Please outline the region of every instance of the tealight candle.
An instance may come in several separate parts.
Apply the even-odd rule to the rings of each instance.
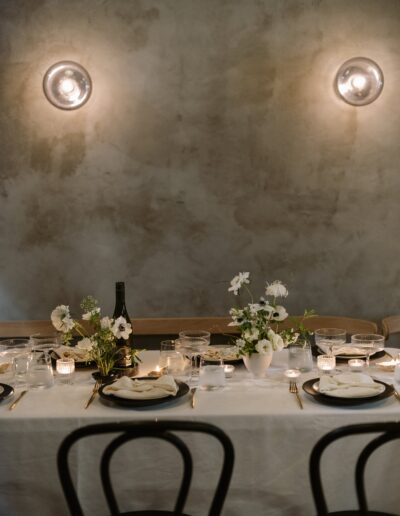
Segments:
[[[60,378],[63,383],[70,383],[72,377],[75,370],[75,362],[73,358],[61,358],[56,360],[56,370]]]
[[[288,379],[298,379],[301,374],[301,372],[299,370],[295,369],[289,369],[285,371],[284,374]]]
[[[363,360],[359,359],[352,359],[348,360],[348,365],[351,371],[358,372],[360,372],[364,367],[365,363]]]
[[[317,366],[320,371],[328,373],[334,371],[334,370],[336,366],[336,357],[333,355],[319,355],[317,358]]]
[[[235,368],[234,366],[229,364],[225,364],[224,367],[224,371],[226,379],[227,378],[231,378],[233,375]]]

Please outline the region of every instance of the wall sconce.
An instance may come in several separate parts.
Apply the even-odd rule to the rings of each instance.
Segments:
[[[78,108],[85,104],[89,98],[92,90],[92,84],[91,79],[88,73],[83,67],[76,63],[71,61],[62,61],[51,66],[46,73],[43,80],[43,86],[44,92],[48,100],[55,106],[61,109],[70,110]]]
[[[383,88],[384,80],[382,71],[378,65],[373,61],[367,58],[357,57],[346,61],[339,69],[336,75],[335,84],[338,95],[346,102],[352,105],[357,106],[367,105],[377,99]]]

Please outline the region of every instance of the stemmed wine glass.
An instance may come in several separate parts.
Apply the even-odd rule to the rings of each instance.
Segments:
[[[338,328],[323,328],[315,330],[315,342],[318,347],[323,351],[333,357],[333,352],[334,348],[342,346],[346,344],[346,330]]]
[[[369,367],[370,363],[370,356],[375,353],[383,350],[385,345],[385,340],[384,336],[375,334],[356,334],[351,336],[351,344],[355,347],[359,348],[365,351],[366,359],[366,366]]]

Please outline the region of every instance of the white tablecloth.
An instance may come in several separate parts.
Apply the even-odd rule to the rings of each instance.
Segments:
[[[255,383],[241,366],[223,390],[214,392],[198,391],[196,408],[191,410],[188,396],[161,407],[136,410],[106,405],[97,397],[88,410],[83,408],[94,384],[89,371],[76,371],[74,386],[57,385],[50,389],[30,392],[23,398],[14,411],[7,410],[8,403],[0,405],[0,516],[63,516],[69,514],[60,488],[56,467],[56,454],[62,439],[75,428],[97,422],[129,420],[179,419],[206,421],[216,424],[228,433],[234,444],[236,456],[234,474],[223,512],[224,516],[303,516],[315,513],[309,485],[308,464],[310,452],[317,439],[333,428],[343,425],[370,421],[399,420],[400,402],[393,398],[352,408],[343,408],[321,405],[302,392],[304,410],[300,410],[294,396],[290,395],[280,367],[271,367],[265,381]],[[116,457],[115,470],[118,495],[123,510],[172,508],[181,470],[179,457],[168,445],[150,440],[128,444]],[[354,462],[354,453],[365,440],[353,438],[336,445],[329,451],[323,465],[326,476],[331,511],[355,507],[352,466]],[[194,516],[207,515],[211,488],[215,483],[220,463],[219,445],[201,436],[185,437],[194,454],[195,473],[186,511]],[[400,497],[398,486],[398,459],[400,444],[392,443],[377,454],[367,476],[368,492],[372,508],[399,513]],[[74,472],[80,496],[88,514],[106,515],[107,511],[98,480],[98,456],[104,445],[104,437],[82,442],[73,457]],[[143,376],[158,363],[158,352],[150,351],[142,353],[144,361],[140,371]],[[392,381],[393,374],[377,373],[385,381]],[[274,362],[285,364],[285,351]],[[304,376],[303,380],[317,376],[315,371]],[[6,375],[0,375],[0,382],[6,382]]]

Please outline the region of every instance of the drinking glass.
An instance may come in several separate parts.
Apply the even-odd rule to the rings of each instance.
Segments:
[[[356,347],[365,351],[366,357],[366,366],[369,367],[370,361],[370,356],[375,353],[384,350],[385,340],[384,336],[375,334],[356,334],[351,336],[351,345]]]
[[[174,355],[176,351],[175,350],[175,340],[165,340],[160,342],[160,359],[159,364],[160,368],[166,367],[167,366],[168,358],[169,357]]]
[[[51,359],[50,352],[55,346],[51,343],[43,343],[34,345],[32,351],[32,361],[29,368],[28,379],[30,387],[35,388],[47,388],[53,386],[54,382],[54,377]]]
[[[343,346],[346,342],[346,330],[338,328],[323,328],[315,330],[315,342],[318,347],[323,351],[328,354],[332,356],[334,348]]]
[[[177,339],[175,342],[175,349],[180,352],[191,360],[191,378],[199,375],[199,370],[196,359],[201,356],[207,349],[209,345],[209,341],[205,338],[195,336],[191,337],[187,336],[187,337]]]
[[[210,343],[211,336],[210,332],[202,330],[185,330],[180,332],[179,333],[179,337],[182,338],[202,338],[207,340],[209,345]]]
[[[225,373],[223,364],[215,365],[206,365],[203,360],[201,360],[199,372],[199,388],[205,390],[217,390],[223,388],[225,384]]]
[[[298,341],[289,346],[289,357],[288,361],[289,365],[289,369],[298,370],[302,372],[307,372],[312,370],[313,364],[312,354],[311,350],[311,346],[309,342]]]
[[[0,372],[11,372],[11,374],[15,373],[13,364],[14,358],[19,357],[27,357],[30,355],[32,347],[29,339],[23,339],[20,338],[16,339],[7,339],[1,341],[0,360]]]
[[[32,353],[24,353],[26,354],[21,354],[14,356],[13,361],[13,369],[15,385],[17,387],[26,385],[27,376],[32,358]]]

